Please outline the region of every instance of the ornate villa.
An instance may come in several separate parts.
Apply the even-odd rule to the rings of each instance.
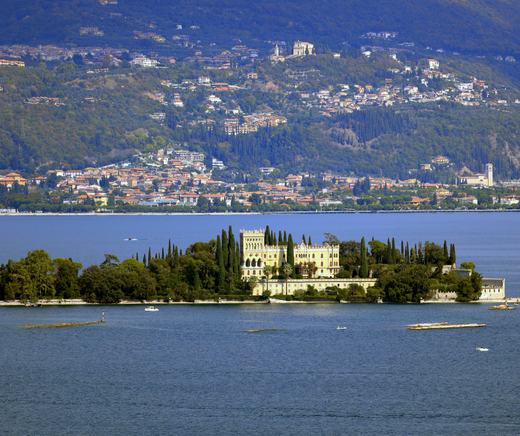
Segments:
[[[240,230],[240,250],[242,273],[243,278],[250,276],[256,276],[260,278],[263,274],[262,270],[265,265],[269,265],[278,268],[282,267],[287,261],[287,246],[281,245],[265,245],[264,241],[265,235],[264,230]],[[307,245],[303,240],[301,244],[294,244],[294,258],[296,273],[313,277],[332,277],[340,271],[339,260],[339,246],[323,245]]]

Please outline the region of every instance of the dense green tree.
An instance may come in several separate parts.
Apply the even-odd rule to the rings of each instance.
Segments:
[[[80,298],[80,290],[78,276],[80,271],[83,266],[79,263],[73,262],[72,259],[58,258],[54,259],[55,273],[55,286],[56,296],[65,299],[75,299]]]
[[[46,296],[54,296],[55,292],[54,283],[54,264],[49,254],[43,250],[35,250],[28,253],[28,255],[24,262],[30,279],[34,284],[34,289],[39,297]]]
[[[87,302],[109,303],[119,303],[125,296],[122,290],[125,288],[124,273],[115,268],[102,268],[96,265],[92,265],[84,270],[80,276],[79,281],[81,292]]]

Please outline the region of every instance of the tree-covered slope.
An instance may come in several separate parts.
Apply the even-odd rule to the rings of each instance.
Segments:
[[[397,67],[406,63],[414,67],[423,63],[424,57],[410,52],[401,64],[384,54],[367,57],[344,50],[341,60],[329,54],[290,59],[283,63],[255,62],[254,67],[260,79],[253,84],[246,76],[252,67],[249,63],[236,68],[207,70],[203,65],[182,62],[160,69],[116,68],[91,75],[88,65],[75,67],[71,61],[48,65],[34,61],[31,68],[0,67],[0,82],[5,90],[0,93],[0,171],[17,170],[29,175],[58,167],[80,167],[106,163],[136,151],[151,151],[169,143],[204,152],[206,156],[221,159],[231,170],[247,172],[262,166],[274,166],[287,173],[302,170],[406,177],[409,171],[439,155],[447,156],[452,164],[450,171],[468,169],[479,173],[487,162],[492,162],[501,179],[520,178],[520,109],[517,103],[520,93],[516,85],[519,65],[504,62],[500,64],[463,56],[442,61],[442,69],[465,81],[471,80],[471,73],[477,70],[479,79],[486,79],[492,100],[507,99],[508,105],[490,105],[482,99],[480,106],[465,106],[454,101],[405,102],[382,108],[361,105],[354,113],[330,114],[320,109],[317,94],[321,89],[340,94],[340,84],[350,84],[349,99],[355,99],[355,84],[377,88],[384,86],[389,68]],[[261,128],[256,134],[226,135],[224,131],[225,120],[231,117],[239,118],[260,112],[272,112],[287,118],[287,123],[277,127]],[[426,93],[454,88],[454,82],[433,80],[426,87],[415,74],[391,74],[393,86],[406,98],[405,86],[416,86]],[[240,89],[221,91],[198,85],[197,77],[208,74],[213,82],[238,84]],[[209,109],[207,98],[215,92],[221,100],[220,107]],[[173,98],[180,98],[185,106],[179,109],[170,104]],[[230,115],[225,109],[241,108],[243,115]],[[314,70],[313,76],[302,79],[299,73]],[[157,113],[165,113],[164,121],[151,118]],[[193,84],[193,90],[181,85],[183,81]],[[313,103],[302,97],[305,92]]]

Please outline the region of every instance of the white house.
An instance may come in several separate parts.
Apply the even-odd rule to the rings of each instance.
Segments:
[[[142,57],[139,57],[134,59],[129,63],[133,66],[150,67],[154,67],[157,65],[157,61],[155,60]]]
[[[439,62],[434,59],[428,59],[429,66],[430,70],[434,70],[439,69],[440,64],[439,63]]]

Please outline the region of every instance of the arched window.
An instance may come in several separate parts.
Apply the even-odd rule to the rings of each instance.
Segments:
[[[274,254],[274,259],[278,258],[277,257],[277,254]]]
[[[323,262],[321,262],[321,266],[323,267]]]
[[[253,259],[251,263],[252,268],[253,267],[256,267],[256,260]]]
[[[247,274],[248,275],[250,275],[250,271],[248,269]]]
[[[315,254],[313,252],[312,256],[313,260],[315,258]]]
[[[259,259],[257,264],[259,268],[260,267],[262,266],[262,261],[263,260]]]
[[[321,257],[322,259],[324,257],[322,252]]]
[[[246,267],[250,267],[251,265],[250,261],[248,258],[246,262]]]

